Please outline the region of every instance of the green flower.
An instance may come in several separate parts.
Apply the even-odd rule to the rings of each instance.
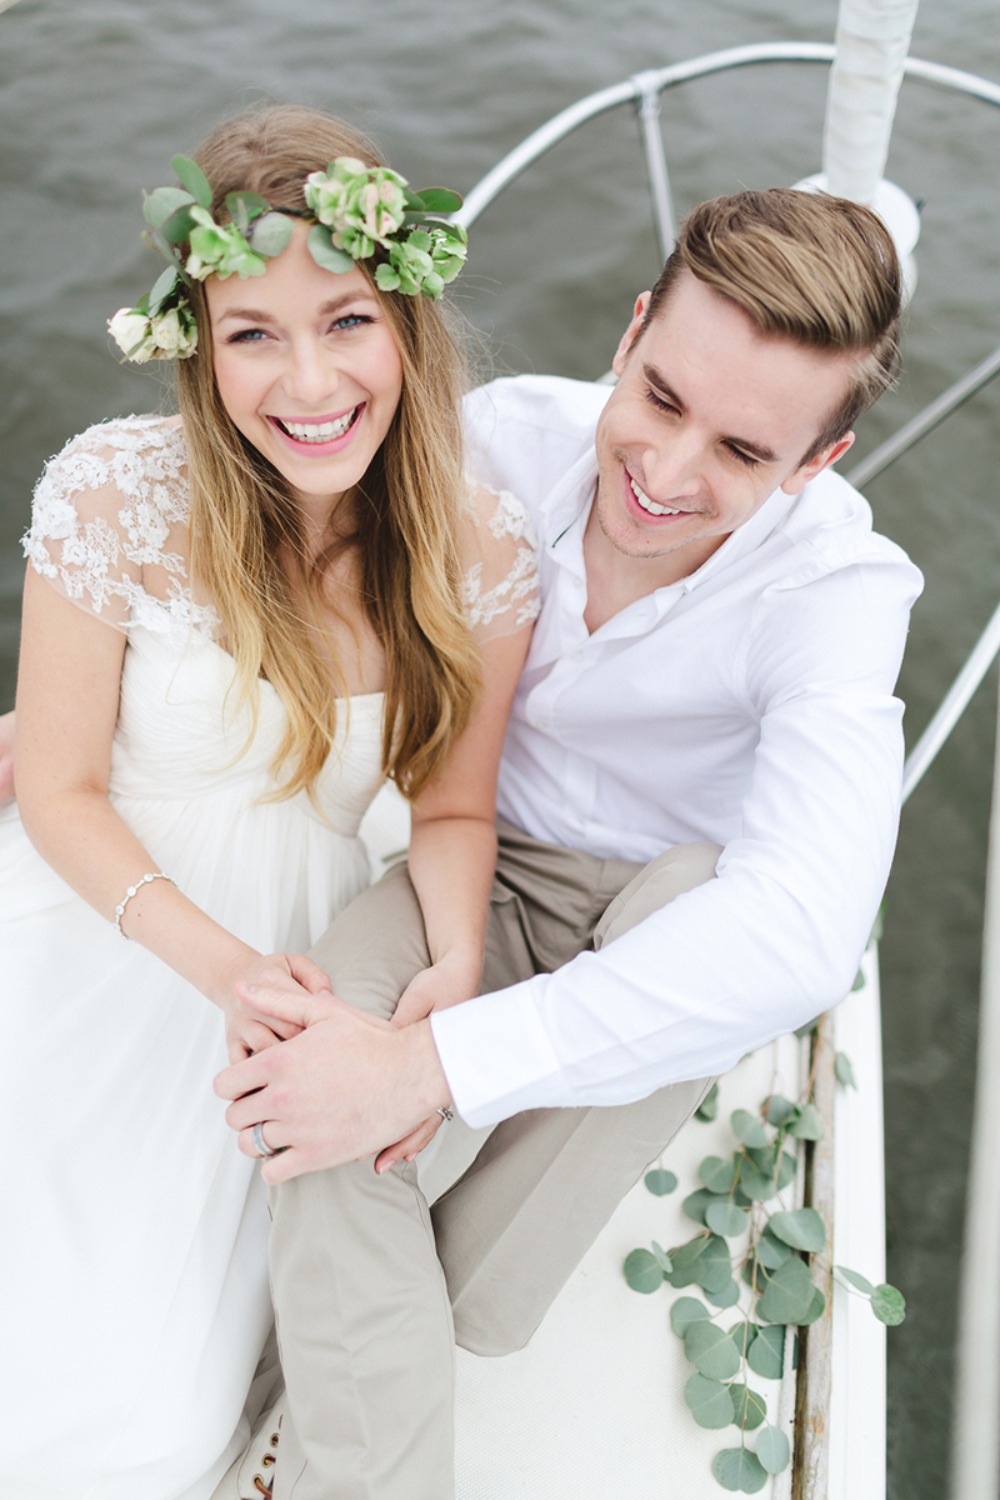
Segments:
[[[330,163],[325,173],[316,171],[307,177],[304,193],[306,202],[320,223],[330,228],[334,245],[350,254],[354,260],[371,257],[376,245],[387,248],[390,240],[401,229],[406,211],[406,181],[389,168],[367,168],[357,158],[341,157]]]
[[[189,237],[190,250],[185,263],[185,272],[195,280],[204,280],[213,273],[221,280],[235,273],[242,278],[264,275],[266,268],[265,259],[254,251],[242,232],[232,223],[222,225],[216,224],[208,210],[193,205],[189,211],[194,224]]]

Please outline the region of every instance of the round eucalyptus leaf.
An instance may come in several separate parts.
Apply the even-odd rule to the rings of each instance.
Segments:
[[[714,1156],[708,1156],[699,1164],[698,1173],[700,1181],[711,1191],[718,1194],[728,1194],[736,1181],[738,1168],[735,1162]]]
[[[799,1108],[795,1118],[789,1123],[789,1133],[799,1139],[808,1140],[818,1140],[822,1138],[824,1131],[822,1120],[814,1104],[808,1103]]]
[[[732,1279],[732,1261],[729,1248],[724,1239],[717,1235],[711,1234],[704,1252],[697,1264],[697,1282],[707,1294],[720,1294]]]
[[[678,1185],[678,1179],[674,1173],[662,1168],[658,1168],[648,1171],[643,1180],[648,1191],[657,1196],[664,1196],[674,1192]]]
[[[351,256],[333,246],[329,230],[323,226],[317,224],[310,229],[307,239],[307,246],[314,262],[322,268],[339,273],[350,271],[355,266]]]
[[[797,1161],[795,1155],[785,1150],[781,1156],[778,1166],[776,1185],[778,1192],[782,1191],[795,1177],[797,1170]]]
[[[759,1117],[744,1109],[738,1109],[731,1114],[731,1126],[738,1139],[748,1146],[760,1148],[766,1147],[769,1143],[767,1133],[763,1123]]]
[[[839,1051],[835,1053],[834,1069],[835,1077],[842,1085],[857,1089],[858,1085],[850,1058],[843,1052]]]
[[[710,1320],[710,1312],[701,1301],[693,1297],[683,1297],[676,1300],[673,1304],[670,1311],[670,1321],[673,1331],[682,1338],[688,1327],[697,1322]]]
[[[812,1253],[823,1249],[826,1243],[826,1230],[822,1219],[817,1210],[808,1207],[797,1210],[778,1211],[768,1218],[768,1229],[773,1236],[795,1249]]]
[[[826,1298],[817,1286],[809,1308],[806,1314],[800,1321],[804,1327],[817,1321],[823,1314],[826,1308]]]
[[[626,1257],[623,1268],[625,1278],[630,1288],[639,1293],[648,1294],[654,1292],[662,1285],[664,1273],[656,1258],[650,1251],[643,1249],[635,1249]]]
[[[706,1297],[716,1308],[725,1309],[736,1305],[739,1301],[740,1291],[736,1281],[731,1278],[727,1284],[718,1290],[704,1289]]]
[[[739,1185],[746,1196],[755,1201],[765,1201],[774,1194],[774,1183],[770,1175],[763,1173],[750,1157],[746,1156],[741,1162],[739,1172]]]
[[[705,1215],[709,1204],[720,1202],[720,1195],[709,1191],[707,1188],[701,1188],[690,1194],[683,1200],[682,1207],[684,1214],[699,1224],[706,1225]]]
[[[718,1200],[706,1206],[705,1221],[708,1227],[717,1234],[726,1237],[736,1237],[746,1232],[749,1226],[749,1214],[744,1210],[737,1208],[727,1200]]]
[[[775,1270],[791,1257],[792,1251],[788,1245],[774,1237],[766,1225],[757,1242],[757,1253],[760,1264],[769,1270]]]
[[[148,295],[148,306],[155,311],[172,296],[180,279],[177,270],[172,266],[167,266],[157,279]]]
[[[729,1491],[750,1494],[758,1493],[768,1483],[768,1474],[755,1454],[743,1448],[733,1448],[720,1451],[712,1461],[711,1470],[714,1477],[723,1488]]]
[[[781,1473],[790,1463],[791,1450],[788,1438],[779,1428],[768,1425],[761,1428],[756,1441],[756,1454],[762,1465],[770,1474]]]
[[[764,1322],[782,1324],[801,1324],[809,1317],[817,1290],[804,1262],[796,1256],[791,1256],[786,1262],[771,1274],[758,1301],[758,1314]]]
[[[713,1380],[726,1380],[738,1373],[741,1363],[740,1357],[735,1345],[729,1334],[712,1322],[696,1321],[687,1328],[683,1337],[685,1356],[697,1369],[700,1373]]]
[[[255,251],[264,257],[271,258],[278,255],[287,247],[292,235],[292,222],[289,217],[279,212],[265,212],[254,222],[252,230],[252,244]]]
[[[888,1326],[897,1326],[904,1321],[906,1312],[905,1299],[898,1289],[889,1284],[879,1284],[874,1290],[871,1300],[872,1309],[878,1319]]]
[[[735,1423],[745,1431],[754,1430],[765,1421],[767,1413],[766,1399],[744,1384],[734,1383],[729,1387],[735,1414]]]
[[[747,1361],[752,1371],[765,1379],[780,1379],[783,1375],[785,1327],[777,1323],[757,1327],[755,1337],[747,1352]]]
[[[780,1094],[770,1095],[766,1102],[766,1116],[768,1123],[774,1126],[780,1126],[786,1122],[796,1109],[794,1103]]]
[[[867,1296],[871,1297],[875,1289],[872,1283],[863,1276],[845,1267],[837,1265],[835,1269],[843,1279]]]
[[[765,1143],[762,1147],[748,1146],[746,1150],[746,1155],[761,1172],[770,1179],[774,1178],[778,1157],[778,1149],[777,1144]]]
[[[699,1426],[708,1429],[721,1429],[734,1422],[734,1408],[729,1386],[698,1373],[694,1373],[687,1382],[684,1391],[685,1401]]]
[[[756,1326],[749,1319],[744,1318],[729,1330],[729,1336],[733,1341],[741,1360],[747,1357],[748,1352],[757,1336]]]
[[[695,1117],[704,1122],[713,1122],[717,1118],[718,1110],[718,1099],[719,1095],[718,1084],[714,1083],[700,1104],[695,1111]]]
[[[192,195],[180,188],[160,187],[145,197],[143,205],[143,216],[153,228],[157,229],[167,221],[176,210],[192,205]]]
[[[428,188],[418,190],[415,195],[421,206],[426,212],[434,214],[450,214],[461,208],[463,200],[460,194],[451,190],[443,188]]]

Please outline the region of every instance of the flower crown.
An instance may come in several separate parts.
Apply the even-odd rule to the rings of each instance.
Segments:
[[[306,210],[275,210],[261,195],[243,190],[226,195],[229,222],[218,224],[211,215],[212,189],[198,165],[188,157],[175,156],[170,163],[182,187],[160,187],[145,197],[143,213],[150,227],[143,236],[166,256],[170,264],[134,308],[122,308],[109,320],[108,329],[128,361],[190,357],[197,347],[198,330],[187,289],[211,275],[250,277],[265,274],[266,261],[287,248],[295,217],[312,223],[306,244],[316,264],[337,274],[352,270],[357,261],[384,253],[373,277],[379,289],[438,299],[466,262],[466,229],[441,217],[461,207],[462,197],[448,189],[432,188],[415,193],[401,176],[386,167],[367,167],[356,158],[338,157],[322,172],[311,172],[303,187]]]

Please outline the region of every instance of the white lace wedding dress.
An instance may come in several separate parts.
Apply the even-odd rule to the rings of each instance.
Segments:
[[[226,1058],[219,1010],[83,902],[36,854],[12,807],[0,814],[0,1046],[6,1225],[0,1238],[2,1421],[0,1485],[19,1500],[203,1500],[243,1444],[241,1410],[271,1319],[266,1272],[267,1206],[255,1163],[239,1153],[210,1085]],[[246,749],[248,718],[223,711],[233,661],[214,641],[215,612],[192,598],[185,566],[187,495],[184,442],[177,420],[131,417],[90,429],[52,461],[38,487],[25,548],[31,565],[80,607],[128,633],[110,781],[112,801],[159,867],[216,920],[261,951],[305,951],[370,876],[358,825],[380,782],[381,694],[356,697],[339,717],[337,738],[318,785],[319,812],[306,795],[263,803],[285,712],[270,684],[261,683],[257,731]],[[537,609],[537,577],[523,512],[512,498],[479,493],[466,584],[470,617],[482,634],[501,633]]]

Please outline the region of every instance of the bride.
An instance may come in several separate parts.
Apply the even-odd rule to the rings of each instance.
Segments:
[[[504,726],[537,604],[534,560],[519,503],[463,484],[457,406],[463,373],[437,299],[464,259],[464,233],[434,216],[458,203],[441,189],[418,198],[354,131],[315,111],[273,106],[223,124],[192,160],[173,159],[182,186],[153,192],[144,212],[169,265],[146,299],[112,318],[111,330],[129,359],[176,358],[180,415],[115,418],[78,436],[48,465],[36,491],[29,533],[17,705],[17,803],[0,814],[3,1094],[8,1220],[0,1254],[5,1299],[4,1488],[22,1500],[204,1500],[246,1441],[244,1403],[271,1320],[266,1280],[267,1208],[256,1167],[235,1149],[210,1081],[221,1066],[290,1033],[240,1000],[240,987],[276,977],[318,991],[328,980],[302,953],[370,877],[358,822],[381,782],[391,776],[412,802],[411,870],[423,906],[438,996],[453,1004],[476,992],[494,853],[494,785]]]

